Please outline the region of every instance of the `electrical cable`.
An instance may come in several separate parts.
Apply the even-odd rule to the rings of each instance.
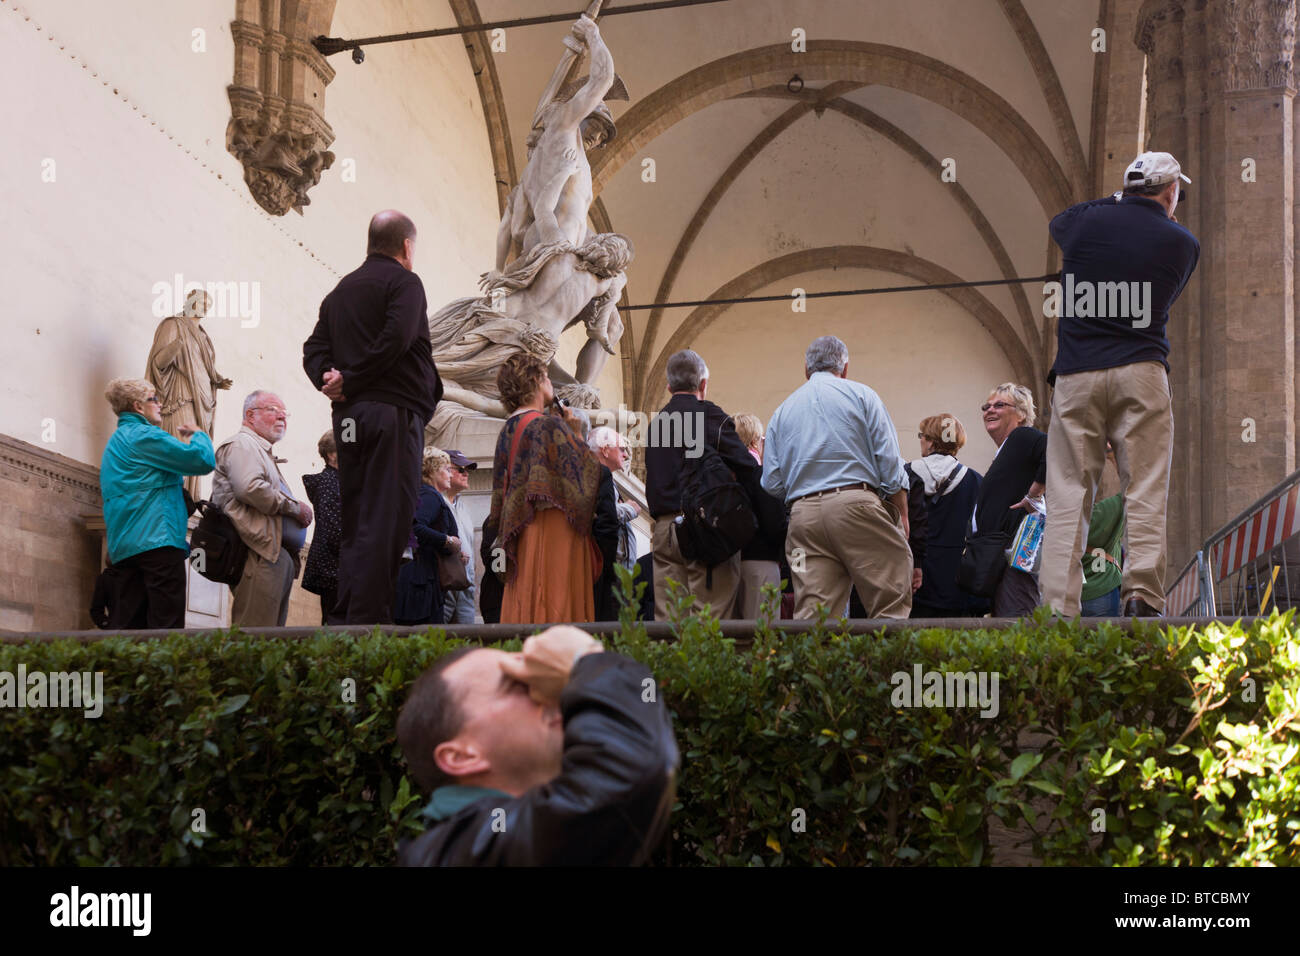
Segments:
[[[583,15],[582,10],[575,13],[561,13],[398,34],[353,39],[319,36],[312,41],[313,46],[325,57],[348,50],[358,51],[364,46],[454,35],[458,35],[557,22],[573,22]],[[648,12],[726,2],[731,0],[657,0],[603,10],[600,15],[602,20],[606,17],[622,14]]]
[[[919,291],[929,291],[1051,281],[1059,280],[1057,273],[1036,277],[1019,277],[1008,279],[971,281],[820,292],[803,293],[803,298],[809,299]],[[762,302],[791,301],[792,294],[756,296],[618,306],[623,311],[693,307],[709,305],[727,305]]]

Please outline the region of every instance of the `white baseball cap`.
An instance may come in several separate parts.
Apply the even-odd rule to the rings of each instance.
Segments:
[[[1127,168],[1124,179],[1124,187],[1164,185],[1179,178],[1190,185],[1191,179],[1182,173],[1180,165],[1169,152],[1143,152]]]

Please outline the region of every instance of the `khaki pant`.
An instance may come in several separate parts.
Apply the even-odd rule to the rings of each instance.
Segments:
[[[1049,430],[1046,491],[1048,507],[1039,580],[1043,603],[1066,617],[1079,616],[1083,558],[1095,494],[1104,466],[1107,439],[1114,446],[1126,516],[1122,596],[1125,601],[1136,596],[1160,611],[1164,608],[1166,513],[1173,444],[1173,416],[1168,378],[1162,363],[1144,362],[1114,368],[1058,376],[1052,401],[1052,424]]]
[[[234,589],[232,625],[256,627],[284,626],[287,616],[291,588],[296,576],[296,566],[290,553],[282,548],[275,562],[269,562],[249,549],[241,579]]]
[[[796,603],[794,617],[800,619],[816,618],[818,604],[824,605],[834,618],[845,614],[851,589],[855,586],[869,618],[908,618],[912,602],[912,557],[897,510],[873,492],[858,487],[798,500],[793,506],[787,539]]]
[[[764,597],[762,590],[765,585],[771,584],[780,589],[781,576],[779,563],[774,561],[758,561],[742,560],[740,571],[740,584],[737,605],[737,613],[743,619],[756,619],[761,608]],[[778,598],[776,617],[780,617],[780,603]]]
[[[738,552],[726,561],[712,569],[712,587],[707,586],[709,569],[700,563],[685,561],[678,548],[673,515],[654,519],[652,534],[653,562],[654,566],[653,579],[655,594],[655,619],[662,621],[668,620],[668,580],[672,579],[686,586],[699,605],[708,606],[718,619],[734,618],[739,588],[741,558]]]

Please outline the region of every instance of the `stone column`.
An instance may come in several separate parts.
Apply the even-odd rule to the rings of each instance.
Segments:
[[[1194,181],[1176,215],[1202,242],[1201,265],[1171,312],[1169,329],[1176,438],[1169,512],[1169,572],[1175,575],[1204,538],[1295,469],[1295,295],[1293,51],[1296,0],[1146,0],[1139,13],[1136,41],[1147,55],[1148,108],[1146,149],[1172,152]],[[1243,181],[1243,160],[1253,160],[1253,181]]]

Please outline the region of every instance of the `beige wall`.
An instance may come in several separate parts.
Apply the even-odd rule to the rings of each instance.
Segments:
[[[229,25],[236,5],[225,0],[178,4],[167,0],[103,3],[24,0],[21,14],[0,6],[0,82],[8,92],[0,108],[7,143],[0,153],[0,206],[6,213],[0,248],[6,282],[3,306],[7,373],[0,382],[0,432],[96,467],[115,420],[101,394],[109,378],[141,375],[155,328],[153,285],[181,273],[187,281],[257,283],[261,322],[245,329],[238,318],[208,318],[219,370],[236,382],[218,403],[216,440],[238,429],[242,397],[256,386],[277,390],[293,416],[278,453],[294,493],[303,496],[300,474],[320,468],[314,442],[329,425],[329,403],[312,389],[301,368],[301,345],[314,324],[321,297],[363,259],[366,222],[373,212],[393,205],[411,215],[421,232],[415,260],[432,308],[475,287],[476,276],[490,265],[497,213],[489,152],[475,83],[462,44],[454,40],[376,47],[359,67],[343,55],[330,61],[339,73],[328,88],[325,114],[335,133],[336,163],[314,190],[304,216],[269,217],[249,197],[239,164],[224,148],[234,59]],[[396,0],[340,0],[331,32],[338,36],[411,30],[411,5]],[[190,49],[195,28],[206,30],[206,53]],[[67,618],[35,625],[71,628],[79,622],[72,610]],[[356,182],[340,178],[344,159],[355,160]],[[46,159],[54,160],[55,182],[41,181]],[[6,527],[0,551],[21,546]]]

